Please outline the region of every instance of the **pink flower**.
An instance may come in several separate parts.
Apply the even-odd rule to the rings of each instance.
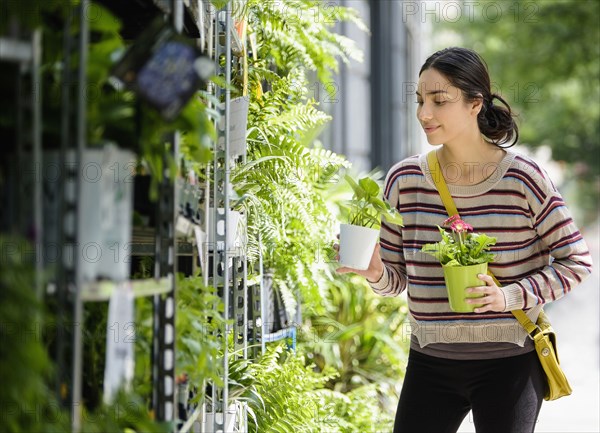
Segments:
[[[457,233],[460,233],[468,231],[473,231],[473,227],[459,218],[452,222],[451,227],[450,225],[451,230]]]
[[[448,226],[452,224],[455,221],[460,219],[459,215],[456,214],[448,218],[444,221],[442,225],[444,226]]]
[[[473,231],[473,227],[467,223],[460,219],[459,215],[453,215],[447,219],[443,222],[443,226],[450,227],[453,232],[460,233],[467,231]]]

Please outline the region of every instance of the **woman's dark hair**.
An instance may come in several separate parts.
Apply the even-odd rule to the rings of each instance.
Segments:
[[[467,102],[483,98],[482,108],[478,115],[478,125],[481,133],[499,147],[512,147],[517,141],[519,136],[518,127],[514,119],[515,115],[506,101],[499,95],[491,92],[491,83],[486,63],[474,50],[458,47],[450,47],[436,52],[427,59],[421,68],[419,75],[424,71],[431,68],[437,70],[447,78],[452,85],[460,89]],[[500,101],[505,107],[493,104],[494,99]],[[510,142],[509,146],[500,146]]]

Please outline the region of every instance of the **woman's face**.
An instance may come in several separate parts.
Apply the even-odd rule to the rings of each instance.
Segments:
[[[477,115],[481,108],[481,101],[477,100],[470,102],[466,101],[460,89],[454,86],[439,72],[435,69],[430,68],[422,72],[419,79],[417,94],[417,117],[427,135],[427,139],[430,144],[449,144],[464,141],[480,134],[477,122]]]

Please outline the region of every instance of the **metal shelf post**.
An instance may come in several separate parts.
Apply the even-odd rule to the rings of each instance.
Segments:
[[[175,394],[175,351],[176,331],[175,326],[176,304],[176,266],[177,246],[175,236],[175,222],[177,214],[176,180],[171,178],[166,167],[163,173],[163,180],[160,186],[157,210],[155,249],[155,278],[168,278],[171,283],[171,289],[165,294],[154,296],[154,309],[152,355],[152,364],[153,386],[152,405],[157,421],[173,421],[176,417]],[[178,0],[172,0],[170,9],[172,23],[177,32],[181,33],[183,26],[183,3]],[[177,161],[180,135],[176,132],[171,135],[171,155]],[[168,160],[164,157],[164,166],[168,167]]]

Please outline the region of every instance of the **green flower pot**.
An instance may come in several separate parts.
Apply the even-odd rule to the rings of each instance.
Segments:
[[[455,312],[473,312],[474,309],[481,306],[481,304],[469,304],[465,302],[465,297],[474,298],[481,297],[481,295],[472,295],[465,292],[467,288],[484,285],[485,283],[476,276],[480,274],[487,274],[487,263],[466,266],[443,266],[444,276],[449,300],[450,308]]]

